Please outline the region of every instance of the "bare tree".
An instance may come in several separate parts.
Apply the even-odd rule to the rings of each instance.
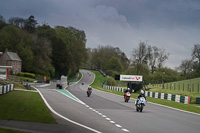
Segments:
[[[162,67],[164,62],[165,62],[166,59],[168,59],[169,53],[166,53],[165,49],[159,49],[158,62],[158,66],[157,64],[158,68],[161,68]]]
[[[17,17],[11,17],[8,21],[8,23],[19,27],[21,28],[24,27],[25,21],[25,19]]]
[[[139,67],[141,67],[141,65],[147,65],[147,57],[148,59],[147,52],[147,46],[144,42],[140,42],[138,47],[134,49],[133,48],[132,54],[132,58],[131,56],[132,63],[135,67],[137,71],[137,74],[139,74]]]
[[[147,46],[144,42],[140,42],[138,47],[134,49],[133,48],[132,55],[132,63],[135,64],[146,64],[147,62]]]
[[[3,16],[0,15],[0,21],[5,23],[6,21]]]
[[[197,59],[199,68],[200,66],[200,44],[195,44],[193,49],[192,52],[192,57],[194,60]]]
[[[191,59],[184,59],[186,60],[182,60],[182,62],[180,66],[178,68],[183,74],[184,76],[188,73],[192,71],[193,65],[193,60]]]
[[[148,64],[151,70],[152,75],[153,73],[156,69],[156,63],[157,65],[159,55],[159,51],[158,47],[149,45],[148,48]]]

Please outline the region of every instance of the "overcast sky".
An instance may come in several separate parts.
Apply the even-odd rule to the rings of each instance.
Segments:
[[[96,48],[100,45],[110,45],[114,47],[119,47],[130,59],[132,50],[137,47],[140,41],[146,42],[149,45],[156,46],[165,49],[170,55],[168,60],[166,61],[165,66],[172,68],[180,65],[182,60],[190,58],[192,49],[195,44],[200,44],[200,0],[0,0],[0,14],[7,20],[11,17],[18,17],[27,18],[32,14],[41,26],[44,22],[49,24],[52,27],[59,25],[67,27],[72,26],[78,29],[85,31],[87,40],[86,47]]]

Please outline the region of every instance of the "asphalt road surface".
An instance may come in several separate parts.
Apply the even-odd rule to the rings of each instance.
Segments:
[[[35,86],[41,93],[51,109],[57,122],[59,126],[65,128],[65,132],[79,133],[83,132],[88,133],[93,132],[100,133],[98,132],[109,133],[123,133],[127,132],[134,133],[193,133],[200,133],[200,115],[185,112],[173,109],[150,103],[147,103],[142,113],[136,111],[134,104],[135,99],[130,99],[129,103],[125,103],[122,96],[120,96],[105,92],[94,89],[90,97],[87,97],[86,92],[88,86],[94,81],[95,75],[91,72],[85,70],[81,70],[83,77],[78,83],[68,87],[67,91],[55,90],[55,84],[51,84],[50,86],[43,86],[37,85]],[[51,130],[48,132],[53,132],[56,130]],[[81,84],[84,82],[84,85]],[[69,91],[70,93],[66,92]]]

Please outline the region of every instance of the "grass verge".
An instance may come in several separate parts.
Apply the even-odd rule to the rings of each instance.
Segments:
[[[192,103],[196,103],[196,97],[200,97],[200,92],[192,92],[180,90],[167,89],[163,89],[161,88],[163,87],[159,86],[148,85],[148,88],[152,88],[148,91],[155,92],[163,93],[174,94],[179,95],[192,97]]]
[[[196,113],[200,114],[200,105],[194,104],[188,104],[178,103],[176,102],[163,99],[159,99],[148,97],[147,96],[147,100],[150,102],[159,104],[174,108],[183,110]],[[123,96],[125,94],[122,92],[120,92],[107,89],[102,88],[102,85],[106,79],[106,77],[104,77],[97,71],[89,70],[92,72],[96,75],[94,82],[91,85],[91,87],[99,90],[108,92]],[[132,98],[136,98],[138,95],[138,93],[132,93]]]
[[[17,91],[13,91],[6,94],[1,95],[0,98],[0,119],[12,120],[25,121],[33,122],[50,123],[56,123],[56,122],[51,113],[49,109],[48,109],[38,93],[32,92]]]
[[[13,130],[0,128],[0,133],[24,133],[24,132]]]

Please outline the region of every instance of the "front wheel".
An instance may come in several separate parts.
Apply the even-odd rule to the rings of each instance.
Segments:
[[[138,113],[139,110],[137,106],[136,105],[136,110]]]
[[[87,96],[89,97],[91,93],[87,91]]]
[[[141,105],[140,110],[141,113],[143,110],[143,105]]]

